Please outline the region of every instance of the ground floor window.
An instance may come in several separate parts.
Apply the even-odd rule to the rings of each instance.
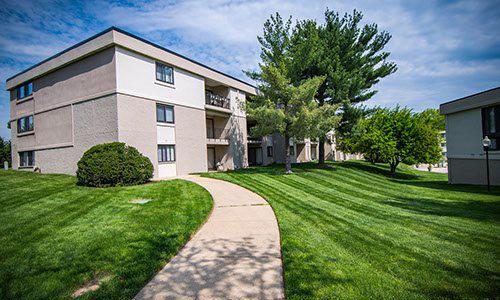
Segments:
[[[295,151],[294,146],[290,146],[290,155],[293,156],[295,155]]]
[[[174,162],[175,160],[175,145],[158,145],[158,161],[161,162]]]
[[[19,166],[22,167],[33,167],[35,162],[34,151],[22,151],[24,152],[19,152]]]

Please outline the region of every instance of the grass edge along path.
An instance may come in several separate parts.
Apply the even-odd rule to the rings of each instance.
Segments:
[[[64,175],[50,175],[16,171],[0,171],[0,220],[0,299],[68,299],[73,292],[86,283],[101,280],[101,287],[96,291],[85,294],[78,299],[130,299],[170,260],[208,218],[213,205],[211,196],[205,189],[191,182],[180,180],[165,181],[136,186],[100,189],[75,186],[75,177]],[[129,203],[135,199],[152,200],[144,204]]]
[[[446,174],[417,171],[405,166],[400,168],[396,177],[390,177],[388,168],[383,165],[374,165],[364,162],[340,162],[330,163],[326,169],[318,169],[315,164],[296,164],[292,175],[283,175],[283,166],[277,165],[224,173],[207,173],[202,176],[225,180],[238,184],[255,192],[266,199],[274,209],[279,222],[283,256],[286,294],[291,299],[316,298],[394,298],[416,299],[442,297],[495,298],[500,287],[500,190],[497,186],[490,194],[482,186],[448,185]]]

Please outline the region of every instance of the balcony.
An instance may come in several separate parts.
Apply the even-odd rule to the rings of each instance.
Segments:
[[[247,143],[250,144],[257,145],[262,143],[262,137],[250,137],[250,135],[247,139]]]
[[[229,129],[217,128],[207,127],[207,144],[210,145],[229,145],[230,134],[230,130]]]
[[[230,110],[230,99],[213,93],[207,90],[205,96],[206,100],[206,105],[209,105],[219,107],[225,109]]]

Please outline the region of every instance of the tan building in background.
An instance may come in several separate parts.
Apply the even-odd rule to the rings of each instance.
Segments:
[[[248,96],[256,93],[255,87],[233,77],[224,74],[117,28],[110,28],[8,79],[5,85],[10,92],[10,121],[12,133],[12,160],[14,169],[23,168],[32,169],[36,166],[41,172],[75,174],[78,161],[86,150],[97,144],[118,141],[135,147],[152,161],[155,169],[153,177],[158,178],[205,171],[217,168],[226,170],[248,166],[246,114],[240,109]]]
[[[491,185],[500,185],[500,87],[493,89],[442,104],[440,106],[441,114],[445,115],[446,121],[446,151],[448,167],[448,177],[449,183],[456,184],[475,184],[484,185],[487,183],[486,172],[486,161],[485,152],[482,145],[482,140],[487,135],[492,142],[489,154],[490,178]]]

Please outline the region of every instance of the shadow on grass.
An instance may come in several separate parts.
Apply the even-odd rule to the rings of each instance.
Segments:
[[[464,218],[476,220],[497,222],[500,214],[500,202],[468,201],[447,201],[433,200],[424,198],[404,197],[390,198],[382,203],[409,211],[420,214],[439,216],[454,217]]]

